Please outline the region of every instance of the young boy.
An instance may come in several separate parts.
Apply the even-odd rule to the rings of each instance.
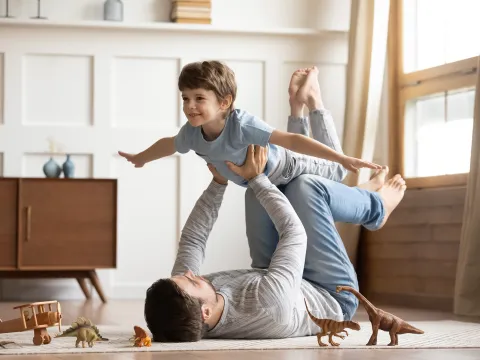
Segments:
[[[323,175],[326,167],[339,164],[349,171],[356,172],[361,168],[381,169],[381,166],[345,155],[307,136],[278,130],[248,112],[234,108],[237,89],[234,73],[229,67],[219,61],[202,61],[188,64],[183,68],[179,77],[178,86],[183,98],[183,111],[188,121],[182,127],[176,136],[162,138],[145,150],[137,154],[118,152],[136,167],[141,167],[148,162],[172,155],[176,152],[183,153],[193,150],[217,171],[220,176],[244,187],[248,186],[248,182],[231,170],[236,166],[243,164],[246,157],[247,148],[250,144],[259,145],[268,149],[268,160],[264,173],[274,185],[286,184],[301,174]],[[319,89],[317,67],[295,71],[291,81],[298,84],[298,89],[294,95],[294,101],[299,104],[306,104],[311,110],[315,105],[316,93]]]

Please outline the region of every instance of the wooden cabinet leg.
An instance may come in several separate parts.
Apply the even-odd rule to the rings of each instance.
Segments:
[[[95,270],[91,270],[93,271],[89,271],[89,277],[93,286],[94,287],[103,303],[106,303],[107,301],[100,283],[99,279]]]
[[[87,299],[91,299],[91,294],[88,288],[85,278],[77,278],[78,284],[79,282],[80,287],[84,294]]]

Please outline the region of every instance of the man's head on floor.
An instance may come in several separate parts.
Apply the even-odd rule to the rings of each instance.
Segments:
[[[153,341],[160,342],[188,342],[200,340],[209,328],[208,323],[212,315],[214,310],[218,305],[218,296],[212,284],[206,279],[200,276],[195,276],[190,270],[181,275],[177,275],[168,279],[161,279],[152,284],[147,291],[144,312],[146,323],[153,336]]]

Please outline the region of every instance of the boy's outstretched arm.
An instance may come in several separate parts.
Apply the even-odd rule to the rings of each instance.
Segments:
[[[382,169],[381,165],[376,164],[342,154],[319,142],[313,139],[300,134],[295,134],[273,129],[269,142],[276,145],[286,148],[295,152],[303,154],[336,162],[342,165],[348,170],[356,173],[361,168]]]
[[[172,155],[176,152],[175,145],[175,137],[166,137],[159,140],[143,151],[137,154],[132,154],[119,151],[119,155],[127,159],[127,160],[135,165],[135,167],[143,167],[146,163],[168,156]]]

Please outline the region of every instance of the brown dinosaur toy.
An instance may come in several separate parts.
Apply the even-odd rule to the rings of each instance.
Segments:
[[[357,322],[351,321],[337,321],[329,319],[321,319],[314,317],[309,310],[306,300],[304,299],[306,307],[307,313],[314,323],[322,329],[322,331],[316,334],[317,338],[318,344],[323,347],[328,345],[322,342],[321,339],[324,336],[329,336],[329,343],[333,346],[339,346],[339,344],[333,341],[332,337],[335,336],[344,340],[345,336],[339,334],[343,332],[348,336],[348,332],[344,329],[349,328],[355,330],[359,330],[360,326]]]
[[[377,308],[364,297],[361,293],[349,286],[337,286],[336,290],[337,292],[346,291],[355,295],[359,301],[364,307],[367,312],[370,321],[372,325],[372,334],[366,346],[377,344],[377,338],[378,330],[380,329],[384,331],[389,332],[391,341],[388,346],[398,345],[398,334],[423,334],[424,331],[416,328],[394,315]]]

